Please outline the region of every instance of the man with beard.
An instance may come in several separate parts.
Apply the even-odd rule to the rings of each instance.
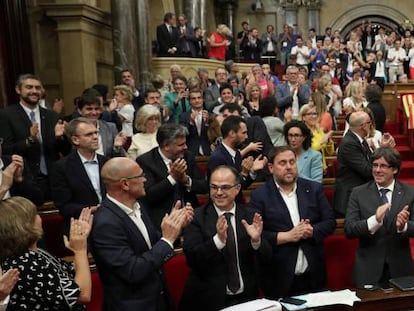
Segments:
[[[253,209],[262,215],[264,227],[264,236],[273,246],[273,259],[267,267],[262,267],[262,288],[266,296],[273,299],[321,289],[326,285],[326,272],[323,239],[335,231],[335,224],[334,213],[327,200],[321,184],[306,179],[298,178],[297,161],[295,153],[290,146],[280,146],[273,149],[269,155],[269,169],[273,176],[261,187],[252,192],[250,205]]]
[[[222,142],[214,151],[210,156],[207,165],[207,171],[208,179],[215,168],[221,165],[225,165],[233,167],[239,172],[241,173],[242,179],[241,181],[242,189],[247,189],[250,184],[252,183],[256,176],[256,172],[264,168],[267,163],[267,157],[259,156],[255,159],[251,156],[248,157],[242,160],[242,156],[239,149],[243,145],[244,141],[248,138],[246,121],[240,116],[231,115],[224,120],[221,126],[221,131],[223,138]],[[240,191],[236,198],[236,203],[242,203],[242,194]]]
[[[150,207],[148,211],[151,219],[158,229],[165,214],[170,212],[178,199],[182,204],[189,203],[195,208],[199,205],[195,194],[205,194],[208,190],[208,184],[196,164],[194,155],[187,150],[186,137],[189,131],[184,127],[174,123],[165,123],[158,129],[156,137],[159,147],[156,147],[136,159],[138,163],[143,170],[146,178],[145,189],[147,195],[143,199],[144,203]]]
[[[19,103],[8,107],[0,111],[0,135],[3,139],[3,155],[10,155],[16,154],[23,157],[31,174],[39,185],[46,200],[50,197],[49,175],[53,163],[59,159],[59,153],[66,154],[70,151],[70,145],[64,137],[64,123],[55,112],[45,109],[39,106],[39,101],[44,90],[41,82],[39,78],[31,74],[24,74],[19,76],[16,85],[16,91],[19,96]]]

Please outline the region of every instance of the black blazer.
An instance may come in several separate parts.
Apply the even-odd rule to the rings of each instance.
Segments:
[[[369,159],[369,156],[363,147],[358,138],[350,129],[344,136],[338,148],[337,159],[338,166],[337,173],[334,197],[334,208],[339,214],[345,216],[349,198],[349,197],[353,188],[372,180],[372,165]]]
[[[100,204],[100,202],[86,171],[76,150],[75,150],[66,157],[56,162],[51,175],[51,180],[52,198],[56,207],[57,207],[64,218],[64,226],[66,235],[69,231],[71,217],[78,218],[83,208]],[[99,170],[101,170],[107,158],[98,154],[97,156],[98,160]],[[102,179],[100,184],[102,199],[105,197],[106,191]]]
[[[141,216],[147,228],[152,246],[150,250],[139,229],[129,216],[110,200],[104,199],[101,206],[95,214],[92,232],[90,238],[92,251],[103,286],[103,294],[102,311],[132,311],[141,310],[156,311],[158,302],[162,298],[161,292],[165,290],[165,285],[162,267],[167,260],[174,255],[173,249],[164,241],[160,239],[160,235],[153,226],[143,205],[141,203]]]
[[[368,284],[378,284],[382,275],[385,263],[388,263],[390,278],[413,275],[413,264],[411,256],[411,251],[409,239],[414,236],[414,187],[396,181],[392,197],[392,206],[386,217],[382,226],[372,235],[368,230],[367,219],[375,214],[378,207],[383,204],[380,197],[377,185],[373,180],[369,182],[357,187],[352,192],[349,201],[345,221],[345,233],[348,238],[358,238],[359,242],[356,254],[353,277],[355,285],[359,287]],[[407,231],[403,233],[397,233],[396,218],[405,205],[409,206],[410,217],[407,225]]]
[[[208,192],[208,185],[204,177],[201,173],[195,162],[194,154],[186,150],[184,157],[187,163],[187,174],[193,181],[189,193],[184,186],[177,184],[173,187],[167,178],[168,174],[167,168],[163,161],[157,146],[151,150],[137,158],[137,162],[143,170],[147,180],[145,184],[146,195],[143,199],[144,204],[149,207],[148,211],[151,219],[156,227],[159,228],[165,213],[169,213],[177,200],[183,200],[191,203],[194,208],[199,206],[196,194],[204,194]]]
[[[226,257],[224,250],[218,250],[213,241],[213,237],[217,233],[216,226],[218,216],[213,204],[209,204],[196,210],[193,222],[183,230],[184,240],[183,249],[189,265],[191,269],[191,273],[185,287],[180,307],[181,310],[219,310],[226,307],[227,268]],[[252,247],[250,238],[242,225],[241,220],[244,219],[251,223],[253,216],[253,212],[247,208],[241,206],[237,206],[235,215],[236,219],[236,227],[239,263],[244,285],[244,292],[246,300],[251,300],[258,297],[258,283],[256,275],[257,269],[260,264],[271,261],[271,245],[263,238],[259,248],[256,252]]]
[[[203,119],[201,127],[201,134],[199,135],[197,130],[197,126],[191,123],[191,111],[188,111],[181,114],[180,117],[179,123],[187,128],[190,134],[187,137],[187,142],[188,148],[193,154],[198,155],[200,146],[202,147],[203,153],[207,156],[211,154],[211,149],[207,134],[208,126]]]
[[[158,56],[162,57],[175,56],[168,53],[168,49],[175,47],[178,49],[177,45],[178,43],[179,35],[179,31],[176,27],[172,27],[172,33],[170,34],[165,24],[160,24],[162,25],[157,26],[157,30],[156,32],[157,36],[158,50],[159,48],[158,55]],[[177,51],[175,55],[178,55]]]
[[[3,139],[2,150],[5,155],[17,154],[22,156],[25,160],[29,170],[34,177],[38,176],[40,172],[40,158],[41,152],[39,143],[31,144],[25,143],[30,134],[30,128],[32,123],[24,110],[19,104],[14,104],[4,109],[0,110],[0,135]],[[42,134],[44,154],[49,175],[52,168],[52,164],[59,159],[60,154],[68,154],[72,148],[70,144],[64,137],[56,140],[54,128],[59,119],[59,115],[50,110],[39,107],[40,110],[41,136]]]
[[[323,241],[325,237],[333,233],[335,229],[335,222],[333,210],[329,204],[325,195],[321,184],[306,179],[298,178],[296,192],[300,219],[309,219],[313,229],[313,237],[293,243],[288,243],[281,245],[276,245],[277,236],[279,232],[285,232],[293,229],[293,224],[287,207],[273,179],[269,180],[262,186],[252,192],[250,204],[254,211],[258,212],[262,215],[264,224],[264,236],[273,247],[273,258],[271,264],[263,268],[262,283],[262,288],[267,296],[274,298],[284,297],[290,295],[290,289],[293,281],[299,246],[303,251],[309,265],[308,269],[310,274],[311,282],[311,287],[309,291],[324,288],[326,281],[326,271],[324,249],[324,245]]]

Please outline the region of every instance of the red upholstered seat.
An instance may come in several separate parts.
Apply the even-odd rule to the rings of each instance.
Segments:
[[[52,213],[41,213],[43,231],[45,232],[43,237],[45,241],[47,250],[52,254],[58,257],[72,256],[72,253],[64,247],[63,240],[63,218],[57,211]]]
[[[184,254],[178,254],[165,263],[164,267],[167,285],[168,290],[170,294],[175,305],[175,309],[178,309],[179,304],[182,296],[185,285],[188,279],[190,273],[190,269],[187,263],[186,258]]]
[[[91,302],[88,304],[86,306],[87,311],[98,311],[102,310],[102,297],[103,291],[102,286],[99,275],[97,271],[93,271],[92,273],[91,271],[92,283],[92,291]]]
[[[327,285],[328,289],[341,289],[353,287],[352,278],[352,274],[356,250],[358,243],[358,239],[349,239],[342,235],[334,235],[328,237],[324,240],[326,257],[327,279]]]

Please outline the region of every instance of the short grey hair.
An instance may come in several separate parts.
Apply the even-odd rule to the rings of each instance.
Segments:
[[[136,114],[135,127],[140,131],[144,132],[145,130],[145,125],[148,119],[155,116],[160,124],[161,124],[161,115],[160,110],[156,107],[152,105],[148,104],[145,104],[138,110]]]
[[[174,144],[177,138],[182,137],[186,137],[189,133],[187,128],[181,125],[180,125],[173,123],[167,123],[160,126],[157,132],[156,139],[158,144],[161,148],[167,145],[169,145]]]

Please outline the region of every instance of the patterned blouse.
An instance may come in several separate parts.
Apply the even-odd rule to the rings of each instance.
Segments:
[[[51,310],[85,310],[85,306],[77,304],[78,298],[80,294],[80,290],[74,279],[75,272],[73,265],[55,257],[43,250],[40,249],[36,252],[30,250],[19,256],[13,256],[6,258],[2,264],[4,271],[16,267],[20,273],[20,278],[10,295],[10,300],[8,306],[7,311],[20,310],[40,310],[44,311]]]

